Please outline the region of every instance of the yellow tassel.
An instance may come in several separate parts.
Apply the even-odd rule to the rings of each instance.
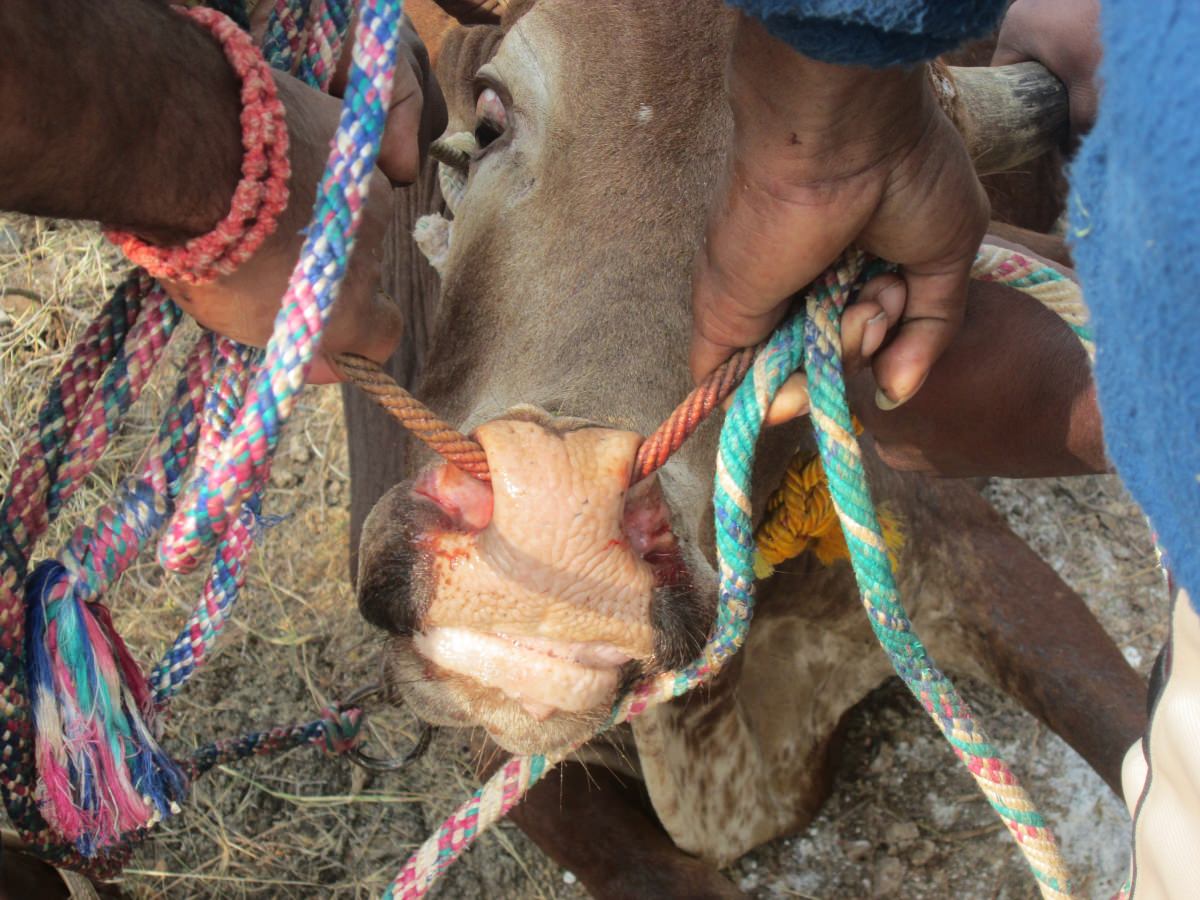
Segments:
[[[826,476],[817,454],[797,453],[790,462],[781,483],[768,500],[766,514],[756,530],[755,574],[760,580],[771,576],[778,565],[811,549],[824,566],[850,557],[829,490]],[[902,527],[897,517],[885,509],[880,509],[879,517],[893,566],[897,564],[897,552],[903,544]]]

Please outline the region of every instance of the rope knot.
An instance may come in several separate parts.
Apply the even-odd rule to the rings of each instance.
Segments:
[[[366,720],[362,708],[333,706],[325,709],[321,712],[320,719],[321,726],[311,742],[315,745],[321,746],[327,754],[335,756],[342,755],[355,748],[359,740],[361,729]]]

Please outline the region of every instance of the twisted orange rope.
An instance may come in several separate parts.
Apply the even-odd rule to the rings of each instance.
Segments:
[[[475,441],[460,433],[402,387],[376,362],[353,354],[339,354],[334,357],[334,365],[383,409],[416,437],[452,464],[483,482],[490,482],[490,472],[483,448]]]
[[[457,431],[401,386],[375,361],[353,354],[338,354],[333,358],[337,369],[415,436],[453,465],[483,482],[490,482],[490,472],[484,450],[477,442]],[[699,426],[734,390],[748,371],[759,348],[753,347],[737,352],[707,377],[640,446],[634,463],[632,482],[637,482],[661,468]]]

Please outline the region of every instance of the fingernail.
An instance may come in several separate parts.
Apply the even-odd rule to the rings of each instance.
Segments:
[[[907,392],[900,398],[894,400],[884,393],[882,389],[877,389],[876,398],[876,404],[878,408],[884,411],[891,411],[907,403],[921,388],[925,382],[929,374],[927,371],[924,376]]]
[[[864,327],[861,350],[863,357],[870,357],[877,351],[882,344],[887,334],[887,313],[882,311],[869,320]]]
[[[886,395],[882,389],[878,388],[876,392],[875,399],[876,406],[881,410],[886,411],[890,411],[899,407],[903,401],[894,401]]]
[[[902,316],[907,299],[907,287],[905,282],[901,280],[897,281],[883,289],[876,298],[878,303],[883,307],[890,321],[898,321]]]

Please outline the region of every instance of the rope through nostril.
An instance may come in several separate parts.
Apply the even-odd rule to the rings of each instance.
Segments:
[[[710,414],[735,390],[749,370],[761,345],[739,351],[706,377],[641,445],[635,459],[630,483],[636,483],[661,468]]]
[[[354,354],[337,354],[333,361],[338,370],[416,437],[453,465],[483,482],[490,482],[490,471],[484,450],[478,443],[452,427],[396,382],[377,362]],[[636,483],[661,468],[699,426],[739,385],[751,366],[759,346],[738,351],[688,394],[686,398],[640,446],[634,461],[631,483]]]
[[[337,369],[415,436],[452,464],[481,481],[490,483],[490,472],[485,452],[479,444],[455,429],[402,387],[375,361],[353,354],[337,354],[333,361]]]

